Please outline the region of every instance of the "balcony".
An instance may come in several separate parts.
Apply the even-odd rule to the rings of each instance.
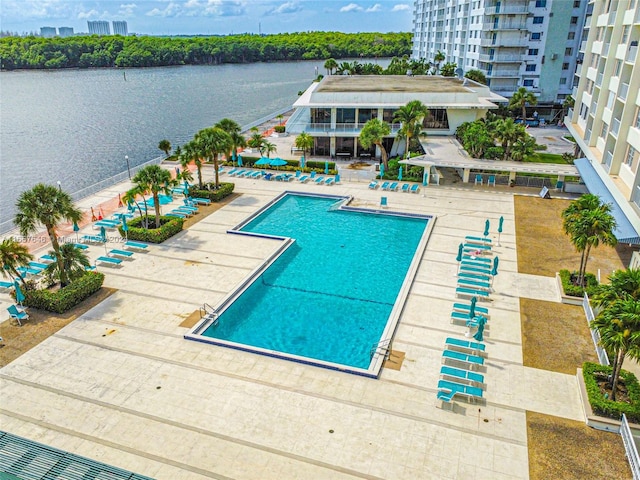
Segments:
[[[303,131],[310,133],[348,133],[357,134],[364,127],[365,123],[337,123],[333,129],[330,123],[307,123]],[[398,123],[390,124],[392,134],[396,133],[400,130],[402,125]]]
[[[528,9],[527,5],[514,5],[512,6],[501,6],[491,7],[485,8],[485,15],[498,15],[521,14],[528,15]]]
[[[628,94],[629,88],[629,84],[625,83],[621,83],[619,89],[618,95],[620,99],[625,100],[626,100]]]
[[[601,86],[603,81],[603,73],[601,72],[602,73],[598,73],[596,79],[595,83],[597,86]]]
[[[630,46],[626,55],[625,60],[627,62],[634,63],[637,55],[638,46],[634,46]]]
[[[492,78],[519,78],[520,76],[520,71],[521,70],[518,69],[514,70],[494,70],[490,72],[487,73],[487,77]]]
[[[509,55],[487,54],[479,54],[479,61],[498,63],[522,63],[522,55]]]
[[[612,122],[610,132],[617,138],[620,126],[620,120],[616,118],[614,118]]]
[[[530,45],[528,38],[516,37],[504,36],[500,35],[495,39],[493,39],[492,35],[484,34],[481,38],[481,47],[529,47]]]
[[[508,21],[500,21],[498,22],[485,22],[483,25],[483,30],[487,31],[510,30],[526,30],[526,22],[516,21],[506,22]]]

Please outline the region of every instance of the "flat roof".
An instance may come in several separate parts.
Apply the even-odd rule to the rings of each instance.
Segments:
[[[332,75],[324,77],[315,92],[335,92],[339,93],[358,92],[387,92],[436,93],[466,93],[470,91],[463,85],[463,81],[452,77],[430,76],[377,75],[361,75],[357,76],[347,75]],[[476,86],[471,81],[468,86]]]

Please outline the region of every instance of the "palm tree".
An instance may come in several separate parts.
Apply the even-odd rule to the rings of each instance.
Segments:
[[[70,281],[72,281],[82,276],[86,273],[86,267],[90,267],[90,262],[88,257],[83,250],[70,243],[66,243],[60,246],[59,254],[61,258],[64,269],[68,276]],[[45,272],[50,278],[60,278],[59,262],[53,262],[46,267]],[[55,252],[51,251],[48,255],[55,256]]]
[[[282,120],[284,119],[284,115],[283,114],[279,114],[275,117],[278,119],[279,123],[279,125],[282,125]]]
[[[237,156],[237,149],[241,147],[243,148],[247,146],[246,140],[242,134],[238,132],[230,132],[232,151],[232,162]]]
[[[161,151],[165,152],[165,155],[168,156],[171,149],[171,142],[165,139],[160,141],[158,147]]]
[[[2,270],[3,276],[10,278],[20,278],[22,284],[26,287],[25,278],[18,273],[17,268],[23,266],[27,266],[29,262],[33,260],[33,255],[29,252],[27,247],[17,241],[13,237],[9,237],[2,240],[0,244],[0,263],[2,266]]]
[[[183,170],[188,169],[188,165],[193,162],[197,169],[199,188],[202,189],[203,187],[202,172],[202,158],[200,149],[196,142],[193,140],[183,146],[181,154],[179,158]]]
[[[277,151],[277,146],[274,144],[266,140],[262,142],[260,149],[260,154],[269,158],[271,153],[276,153]]]
[[[629,297],[640,302],[640,269],[628,269],[622,270],[615,270],[609,277],[609,283],[599,285],[596,292],[591,299],[594,306],[599,307],[603,307],[615,301]]]
[[[524,123],[526,120],[526,105],[528,104],[533,106],[537,104],[537,99],[533,93],[529,91],[524,87],[520,87],[513,95],[510,100],[508,106],[511,108],[520,108],[522,112],[522,119]]]
[[[383,139],[391,133],[391,129],[388,123],[386,123],[376,118],[368,121],[363,127],[360,133],[359,137],[361,145],[366,149],[370,148],[373,144],[380,148],[382,161],[384,165],[384,167],[388,169],[388,162],[387,153],[383,145]]]
[[[480,70],[474,69],[467,71],[464,76],[465,77],[473,81],[486,85],[487,83],[486,75]]]
[[[26,236],[37,231],[40,225],[44,226],[52,244],[59,270],[61,286],[66,286],[69,282],[60,254],[59,256],[60,246],[56,231],[59,224],[64,221],[69,222],[79,222],[83,216],[80,209],[76,208],[70,195],[57,187],[40,183],[20,195],[16,204],[18,210],[14,222],[19,228],[21,235]]]
[[[640,358],[640,302],[629,296],[623,299],[616,300],[609,304],[595,317],[590,326],[598,331],[601,338],[600,343],[604,348],[613,353],[612,375],[610,384],[612,389],[611,400],[615,401],[617,387],[619,376],[625,357]]]
[[[326,60],[324,64],[324,68],[327,70],[327,74],[330,75],[332,74],[334,70],[338,67],[338,65],[335,59],[331,58],[330,58]]]
[[[402,127],[399,133],[401,135],[406,139],[406,157],[409,158],[410,154],[410,143],[412,135],[416,130],[416,126],[420,127],[425,116],[428,116],[428,109],[420,100],[414,100],[409,102],[405,105],[397,109],[392,121],[401,123]]]
[[[149,229],[148,222],[148,207],[145,196],[148,193],[143,188],[139,186],[135,186],[129,190],[123,195],[122,199],[127,205],[131,204],[135,204],[138,209],[141,218],[143,218],[143,226],[145,229]],[[138,195],[142,197],[142,205],[144,205],[144,216],[143,214],[141,204],[137,200]]]
[[[131,181],[134,183],[134,189],[141,191],[150,192],[153,198],[155,214],[155,229],[160,228],[161,224],[159,194],[164,193],[168,195],[171,193],[171,187],[177,184],[175,180],[171,178],[171,173],[157,165],[150,165],[138,171]]]
[[[612,205],[603,203],[597,195],[587,194],[574,201],[562,213],[564,230],[570,237],[572,243],[581,254],[581,264],[576,283],[582,286],[585,279],[587,263],[591,248],[597,247],[601,244],[615,246],[617,241],[613,231],[617,224],[611,213]]]
[[[438,73],[440,69],[440,65],[446,58],[445,54],[442,51],[438,50],[434,57],[435,66],[435,70],[436,74]]]
[[[247,145],[252,148],[260,149],[261,146],[264,140],[265,140],[261,133],[256,132],[251,135],[251,136],[247,141]]]
[[[310,152],[314,145],[314,138],[310,135],[304,132],[303,132],[297,136],[295,140],[295,146],[303,150],[303,155],[307,156],[306,155],[309,150]]]
[[[204,156],[208,161],[212,161],[214,166],[214,183],[216,190],[219,185],[219,169],[218,158],[220,154],[228,153],[232,145],[231,135],[222,129],[217,127],[202,129],[195,135],[194,139],[202,156]]]
[[[525,161],[529,157],[535,153],[535,149],[537,142],[532,136],[525,133],[524,135],[517,139],[513,144],[512,150],[510,154],[512,159],[516,161]]]
[[[494,133],[496,140],[502,143],[501,144],[503,149],[503,159],[508,160],[510,157],[510,152],[512,144],[514,143],[518,136],[517,129],[518,126],[512,118],[498,118],[489,124]]]
[[[237,152],[237,147],[243,147],[247,144],[243,136],[241,134],[241,126],[233,120],[225,118],[214,125],[214,128],[220,128],[229,134],[231,138],[230,151],[224,152],[228,162],[230,157],[233,161]]]

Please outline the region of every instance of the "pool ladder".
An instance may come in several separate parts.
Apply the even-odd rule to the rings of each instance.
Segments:
[[[370,351],[370,358],[377,354],[384,355],[384,359],[387,360],[391,352],[391,344],[392,340],[390,338],[388,339],[382,340],[376,344],[373,345]]]
[[[199,308],[200,314],[201,319],[205,319],[207,321],[211,321],[211,325],[218,325],[219,316],[215,309],[205,302],[202,307]]]

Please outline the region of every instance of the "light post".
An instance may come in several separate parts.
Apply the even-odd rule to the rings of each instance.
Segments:
[[[128,175],[130,180],[131,180],[131,175],[130,168],[129,159],[128,155],[125,155],[125,159],[127,164]]]
[[[61,190],[61,181],[57,181],[57,185],[60,192]]]

